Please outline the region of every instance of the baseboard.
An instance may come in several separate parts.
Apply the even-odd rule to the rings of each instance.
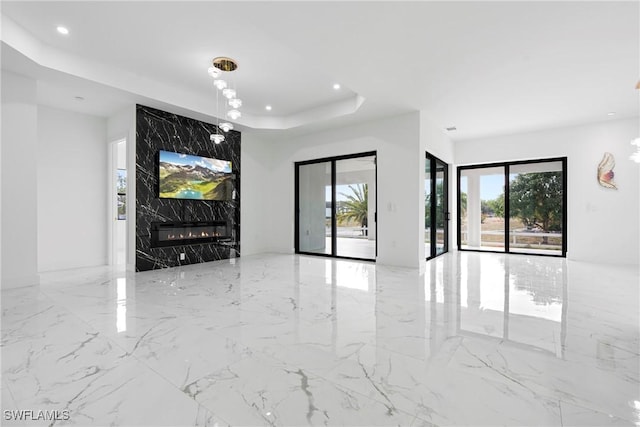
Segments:
[[[15,289],[27,287],[32,286],[36,286],[40,284],[40,275],[36,273],[36,274],[14,277],[3,277],[0,287],[3,290]]]

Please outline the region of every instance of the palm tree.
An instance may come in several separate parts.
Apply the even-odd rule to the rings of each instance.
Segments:
[[[337,218],[340,222],[352,220],[358,222],[363,229],[368,226],[368,188],[367,184],[358,184],[354,186],[350,185],[348,186],[352,193],[352,194],[339,193],[347,199],[340,202],[340,208],[337,214]]]

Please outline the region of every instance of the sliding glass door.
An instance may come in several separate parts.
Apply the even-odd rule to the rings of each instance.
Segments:
[[[338,160],[335,161],[336,175],[335,179],[336,191],[335,202],[336,230],[336,255],[341,257],[371,259],[375,259],[376,253],[376,208],[376,159],[375,155]]]
[[[470,249],[494,251],[503,251],[505,247],[505,234],[506,226],[503,212],[495,206],[499,203],[504,204],[505,174],[503,165],[498,167],[490,167],[462,169],[459,178],[460,195],[458,212],[461,220],[459,229],[461,238],[462,249]]]
[[[321,162],[302,165],[297,169],[298,201],[298,248],[302,252],[321,254],[331,254],[331,239],[332,235],[331,216],[333,206],[331,190],[332,180],[332,167],[331,162]]]
[[[558,158],[485,165],[463,166],[458,168],[458,246],[460,250],[468,250],[566,256],[566,158]]]
[[[563,255],[564,205],[564,195],[563,164],[561,160],[541,163],[517,164],[509,167],[509,209],[512,219],[512,223],[509,232],[509,247],[511,252],[518,253],[531,253],[557,255]]]
[[[439,159],[427,153],[425,165],[425,250],[426,258],[430,259],[435,257],[448,251],[448,223],[449,219],[448,204],[448,165]]]
[[[315,254],[337,257],[370,260],[374,260],[376,256],[376,153],[372,152],[353,155],[321,159],[296,163],[296,208],[295,243],[296,253]]]

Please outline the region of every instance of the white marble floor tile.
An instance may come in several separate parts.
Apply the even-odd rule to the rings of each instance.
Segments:
[[[141,273],[117,271],[104,267],[42,274],[41,286],[2,292],[2,411],[69,411],[69,419],[56,421],[55,425],[190,426],[213,425],[417,425],[596,426],[640,425],[640,276],[635,269],[571,262],[562,259],[482,253],[452,253],[427,262],[425,272],[352,261],[289,255],[264,255]],[[45,419],[29,423],[4,418],[3,425],[51,425]]]
[[[489,344],[472,339],[465,338],[449,365],[463,372],[500,382],[518,384],[548,399],[563,400],[568,403],[590,408],[595,411],[603,411],[613,416],[635,422],[632,403],[640,398],[640,385],[637,374],[632,374],[633,370],[604,369],[587,360],[573,361],[560,358],[551,353],[524,348],[504,343]]]
[[[617,417],[613,415],[596,411],[592,408],[577,406],[573,404],[562,401],[560,402],[563,426],[568,427],[584,427],[591,426],[595,427],[604,426],[637,426],[640,420],[640,412],[636,412],[637,416],[635,421],[631,421]]]
[[[20,409],[67,413],[66,417],[60,414],[56,425],[100,426],[105,425],[134,426],[144,425],[153,426],[202,426],[229,425],[217,417],[157,374],[133,358],[122,361],[118,361],[106,368],[87,370],[87,381],[76,381],[49,389],[38,390],[30,396],[23,396],[20,401]],[[49,420],[43,419],[34,424],[30,423],[26,425],[51,425]],[[6,425],[25,425],[25,421],[13,420]]]
[[[279,425],[288,426],[313,425],[431,425],[415,415],[401,411],[309,373],[299,367],[281,362],[264,355],[255,355],[213,372],[186,385],[184,391],[210,410],[224,418],[234,419],[238,425]]]

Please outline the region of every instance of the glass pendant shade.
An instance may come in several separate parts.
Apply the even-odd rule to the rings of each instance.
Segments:
[[[234,128],[232,123],[226,122],[222,122],[224,123],[220,123],[218,127],[224,131],[224,132],[228,132]]]
[[[631,160],[637,163],[640,163],[640,137],[637,137],[631,141],[631,145],[633,145],[637,147],[637,151],[632,154],[629,158]]]
[[[222,72],[218,69],[214,67],[209,67],[208,69],[208,73],[211,77],[215,79],[219,77],[221,73]]]
[[[234,109],[227,112],[227,117],[228,117],[233,120],[236,120],[241,117],[241,115],[240,111]]]
[[[212,140],[215,144],[219,144],[224,141],[225,138],[224,135],[218,134],[211,134],[210,136],[211,142]]]
[[[235,98],[236,94],[236,92],[235,90],[230,88],[227,88],[223,90],[223,96],[224,96],[229,99]]]
[[[229,100],[229,104],[232,108],[237,109],[241,107],[242,105],[242,100],[237,98],[234,98]]]
[[[227,87],[227,83],[225,80],[221,79],[217,79],[215,80],[214,81],[214,86],[215,86],[220,90],[222,90],[226,88]]]

